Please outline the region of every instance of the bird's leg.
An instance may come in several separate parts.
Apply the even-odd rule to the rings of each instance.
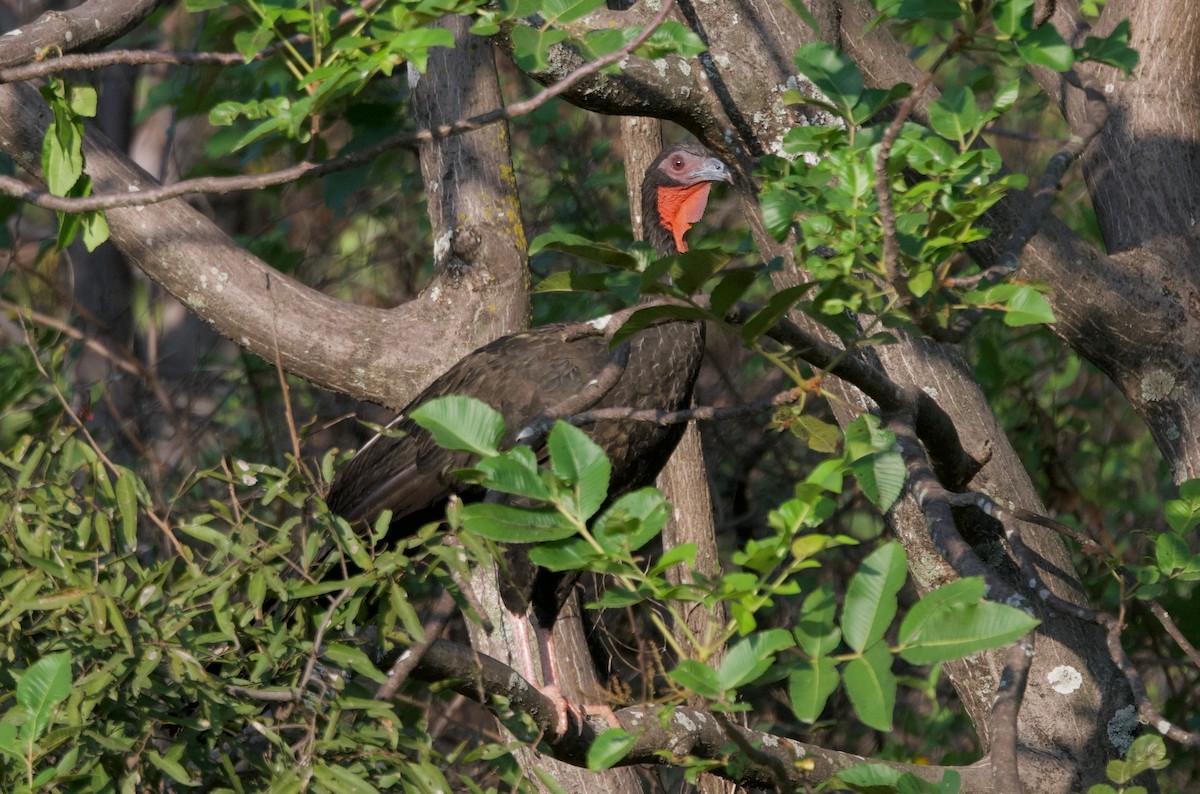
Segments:
[[[530,637],[530,622],[526,616],[515,615],[515,624],[517,660],[522,676],[553,703],[556,715],[555,730],[558,736],[564,736],[569,728],[569,714],[574,714],[582,725],[582,713],[567,701],[558,686],[557,661],[551,648],[552,640],[550,632],[534,626],[534,638]],[[538,644],[540,665],[535,667],[530,648],[531,638]],[[537,685],[539,681],[543,682],[541,686]]]
[[[581,707],[571,703],[563,696],[558,684],[561,679],[557,653],[555,649],[552,629],[535,626],[534,631],[538,640],[539,656],[546,683],[542,691],[555,702],[558,710],[558,728],[561,736],[568,726],[568,712],[574,715],[582,729],[585,714],[600,717],[611,727],[622,727],[611,708],[606,704],[585,704]]]

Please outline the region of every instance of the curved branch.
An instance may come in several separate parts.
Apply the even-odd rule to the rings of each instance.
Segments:
[[[370,163],[382,154],[394,149],[429,143],[528,114],[601,70],[622,60],[648,39],[671,11],[674,0],[667,0],[646,28],[621,49],[595,60],[583,63],[531,98],[469,117],[393,136],[356,152],[319,163],[304,161],[280,170],[251,175],[188,179],[168,185],[158,185],[151,179],[143,184],[131,184],[124,190],[97,190],[90,196],[79,198],[60,197],[14,178],[0,175],[0,191],[39,207],[64,212],[84,212],[129,207],[140,207],[196,193],[222,194],[288,184],[305,177],[321,177]]]
[[[657,707],[634,705],[614,711],[622,728],[638,738],[620,764],[672,764],[688,756],[724,762],[731,731],[736,732],[740,740],[754,747],[770,762],[751,762],[743,768],[721,767],[714,773],[746,785],[774,786],[779,772],[785,772],[792,787],[811,786],[831,778],[837,772],[865,762],[863,757],[733,725],[722,725],[722,721],[707,711],[678,706],[665,715]],[[586,765],[587,751],[600,731],[608,727],[601,718],[591,718],[581,725],[572,713],[567,731],[561,736],[554,731],[558,717],[552,702],[505,663],[447,640],[437,640],[426,650],[412,677],[426,682],[448,682],[455,691],[486,705],[496,696],[505,697],[508,706],[531,717],[543,734],[543,743],[557,760],[581,766]],[[990,791],[991,773],[986,760],[970,766],[946,767],[885,762],[889,766],[935,783],[950,769],[962,775],[962,791]],[[382,660],[381,666],[391,665],[403,649]]]

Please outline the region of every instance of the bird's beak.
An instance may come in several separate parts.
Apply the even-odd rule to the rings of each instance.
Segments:
[[[733,183],[732,173],[723,161],[715,157],[710,157],[704,161],[701,167],[696,170],[690,175],[692,180],[696,183],[703,181]]]

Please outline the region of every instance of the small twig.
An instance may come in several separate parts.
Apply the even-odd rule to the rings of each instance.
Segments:
[[[344,589],[334,598],[317,629],[303,674],[295,689],[297,693],[303,693],[311,680],[316,661],[320,653],[324,635],[332,623],[333,614],[341,604],[351,593],[352,589]]]
[[[1200,653],[1180,631],[1174,621],[1162,606],[1156,600],[1149,600],[1148,605],[1151,611],[1160,622],[1168,633],[1176,642],[1195,666],[1200,670]]]
[[[385,152],[402,147],[429,143],[527,114],[566,92],[579,81],[623,59],[646,41],[666,18],[674,7],[674,0],[665,0],[658,12],[642,32],[622,48],[576,69],[559,81],[537,93],[531,98],[464,119],[411,132],[394,135],[370,147],[320,163],[305,161],[277,171],[227,177],[202,177],[154,187],[129,186],[131,190],[76,198],[59,197],[13,177],[0,175],[0,193],[8,194],[30,204],[52,210],[75,213],[151,204],[195,193],[227,194],[231,192],[257,189],[289,183],[304,177],[320,177],[369,163]]]
[[[724,731],[726,735],[742,753],[746,755],[751,761],[768,769],[773,777],[775,790],[782,793],[794,791],[795,787],[790,780],[788,771],[779,758],[765,753],[753,746],[739,730],[729,722],[725,715],[718,711],[713,711],[712,716]]]

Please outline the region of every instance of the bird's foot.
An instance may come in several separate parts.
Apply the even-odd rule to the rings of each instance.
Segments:
[[[587,703],[580,705],[568,701],[555,683],[541,687],[540,692],[553,702],[556,717],[554,730],[558,736],[565,736],[570,729],[573,716],[578,733],[582,733],[585,722],[588,717],[594,717],[603,720],[608,727],[622,727],[615,714],[608,705]]]

